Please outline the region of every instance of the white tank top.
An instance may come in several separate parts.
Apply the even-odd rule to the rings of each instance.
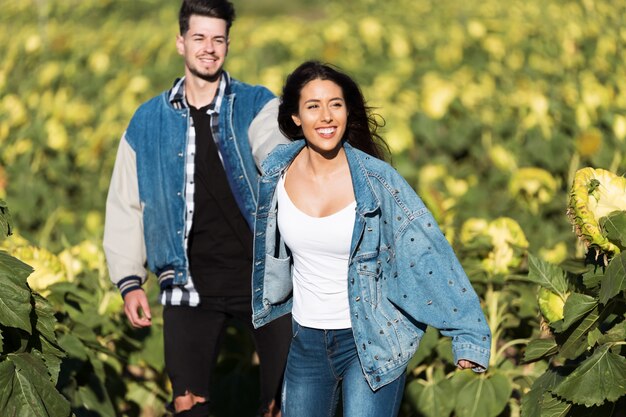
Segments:
[[[325,217],[312,217],[299,210],[290,199],[285,189],[284,176],[280,178],[277,190],[278,208],[277,222],[281,236],[291,251],[293,260],[293,302],[292,315],[297,322],[303,326],[319,329],[343,329],[351,327],[347,287],[348,260],[355,218],[356,201],[337,212]]]

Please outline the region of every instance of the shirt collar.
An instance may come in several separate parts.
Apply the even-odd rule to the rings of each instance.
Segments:
[[[212,102],[207,109],[207,114],[219,114],[226,89],[227,90],[230,83],[230,76],[226,71],[222,71],[222,75],[220,77],[220,81],[216,93]],[[175,80],[174,84],[169,93],[169,100],[173,107],[177,109],[188,108],[188,105],[185,99],[185,78],[184,76]]]

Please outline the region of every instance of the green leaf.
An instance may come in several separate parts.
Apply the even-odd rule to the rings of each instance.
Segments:
[[[559,352],[565,359],[575,359],[583,353],[588,348],[587,333],[595,328],[598,324],[599,316],[598,307],[596,307],[584,317],[580,324],[573,329],[571,329],[564,335],[565,339]]]
[[[614,326],[614,327],[607,332],[598,339],[598,343],[602,344],[607,343],[620,342],[626,340],[626,321],[622,321]]]
[[[456,373],[453,377],[453,381],[458,394],[455,409],[456,417],[494,417],[499,415],[505,408],[513,388],[505,375],[496,372],[489,374],[476,374],[470,370],[464,370]]]
[[[56,342],[56,337],[54,329],[57,321],[54,315],[55,311],[47,300],[38,294],[34,293],[33,295],[35,303],[35,314],[37,318],[36,329],[40,334],[51,342]]]
[[[8,209],[6,202],[0,199],[0,240],[7,236],[11,235],[12,231],[12,224],[11,216]]]
[[[87,349],[81,340],[74,336],[70,334],[64,334],[59,337],[58,340],[60,347],[71,357],[85,361],[88,360]]]
[[[599,348],[588,358],[584,361],[553,390],[555,394],[576,404],[581,404],[587,406],[600,405],[607,401],[614,402],[626,393],[626,359],[609,351],[610,343]]]
[[[413,407],[426,417],[444,417],[449,416],[454,409],[456,392],[450,380],[444,379],[437,382],[427,382],[424,384],[417,380],[411,381],[407,387],[406,395],[409,402]]]
[[[552,396],[549,392],[565,378],[554,370],[548,370],[536,379],[532,386],[530,391],[523,396],[521,402],[521,417],[565,416],[557,413],[561,411],[560,401]]]
[[[573,323],[579,320],[587,314],[592,309],[597,306],[598,302],[594,297],[579,293],[572,293],[565,302],[564,311],[564,321],[562,330],[569,328]]]
[[[526,363],[535,361],[549,355],[555,354],[558,350],[558,346],[556,342],[553,338],[548,339],[537,339],[530,342],[527,346],[524,353],[524,359],[523,359]]]
[[[568,413],[572,407],[573,404],[562,401],[558,398],[554,396],[549,393],[544,393],[541,408],[540,417],[566,417]]]
[[[35,416],[68,417],[70,413],[70,404],[56,389],[49,377],[46,367],[42,361],[33,355],[25,353],[21,354],[10,354],[7,358],[14,366],[12,375],[7,375],[9,368],[2,368],[2,383],[10,379],[11,385],[8,391],[12,391],[8,399],[8,410],[14,410],[15,416]],[[8,385],[2,384],[5,391]]]
[[[626,252],[621,252],[612,259],[607,267],[605,275],[601,283],[601,287],[599,296],[600,298],[600,303],[605,304],[613,297],[617,295],[620,292],[626,289]]]
[[[529,265],[529,271],[528,278],[529,280],[549,289],[555,293],[559,294],[565,300],[565,295],[568,289],[568,284],[565,271],[558,266],[544,261],[537,257],[531,254],[528,259]]]
[[[583,274],[583,283],[585,287],[589,289],[593,289],[599,287],[604,276],[604,272],[603,268],[592,268],[592,269]]]
[[[612,242],[624,249],[626,249],[626,211],[615,211],[600,220],[600,225],[605,232],[607,238]]]
[[[79,387],[73,402],[74,407],[80,407],[87,410],[97,410],[99,417],[116,417],[116,412],[105,386],[103,384],[94,374],[90,374],[87,385]]]
[[[587,342],[589,347],[595,347],[603,336],[602,333],[599,328],[595,328],[588,333],[587,338]]]
[[[0,251],[0,283],[2,287],[2,291],[0,291],[0,324],[9,327],[21,329],[31,334],[32,332],[30,317],[31,307],[31,292],[26,283],[27,276],[32,272],[32,268],[7,254],[6,252]]]

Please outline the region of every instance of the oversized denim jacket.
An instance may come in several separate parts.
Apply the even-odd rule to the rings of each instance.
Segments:
[[[104,243],[112,281],[119,286],[123,294],[139,286],[146,278],[144,261],[148,269],[163,277],[161,285],[184,285],[188,278],[188,262],[184,242],[185,220],[185,177],[187,134],[190,122],[188,108],[176,108],[170,103],[167,90],[140,106],[134,115],[125,133],[122,145],[133,153],[134,163],[128,167],[116,162],[116,169],[127,171],[117,183],[112,182],[107,203],[107,220]],[[257,183],[259,172],[252,154],[248,134],[260,117],[259,113],[264,109],[264,115],[257,130],[262,130],[276,123],[275,111],[266,111],[271,100],[277,101],[272,93],[264,87],[250,85],[231,79],[224,96],[219,118],[220,133],[218,143],[229,183],[236,201],[244,217],[252,229],[257,199]],[[126,190],[132,182],[136,184],[138,196]],[[133,210],[139,214],[126,214],[130,205],[136,206]],[[140,240],[136,235],[143,234]],[[145,245],[144,249],[135,247]]]
[[[450,246],[431,214],[414,191],[391,166],[344,143],[356,200],[356,215],[351,244],[348,271],[348,293],[352,327],[362,368],[369,385],[375,390],[400,377],[416,350],[427,326],[432,326],[451,338],[455,363],[463,358],[479,365],[474,371],[486,370],[489,360],[491,335],[477,296]],[[259,327],[291,311],[292,295],[291,258],[277,227],[277,203],[276,190],[278,179],[304,145],[304,139],[280,146],[263,163],[264,173],[259,182],[259,205],[257,209],[255,231],[253,284],[253,325]]]

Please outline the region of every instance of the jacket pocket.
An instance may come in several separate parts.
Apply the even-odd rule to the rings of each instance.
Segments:
[[[284,302],[291,295],[293,288],[293,284],[291,274],[291,257],[283,258],[276,258],[266,254],[265,261],[264,291],[263,298],[271,304],[278,304]]]

